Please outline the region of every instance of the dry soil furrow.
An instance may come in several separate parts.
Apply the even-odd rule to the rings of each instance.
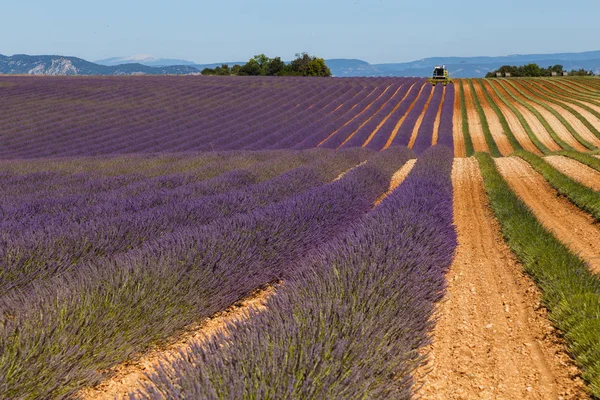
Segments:
[[[417,119],[414,126],[411,136],[409,140],[408,147],[412,149],[417,137],[418,132],[422,124],[425,114],[428,109],[434,94],[434,86],[431,86],[430,93],[421,113]]]
[[[586,261],[592,271],[600,275],[600,225],[596,224],[592,216],[582,211],[565,198],[558,196],[557,192],[548,184],[546,180],[525,161],[517,157],[495,158],[496,164],[501,174],[515,192],[533,211],[536,217],[545,228],[551,231],[560,241]]]
[[[540,295],[532,281],[525,276],[503,239],[498,225],[489,207],[478,165],[475,159],[455,159],[452,176],[454,189],[454,218],[458,234],[458,246],[455,258],[447,275],[448,287],[445,300],[441,304],[429,351],[428,365],[419,371],[417,383],[423,385],[421,394],[427,399],[521,399],[579,399],[584,398],[581,380],[570,378],[579,374],[546,317],[545,310],[539,306]]]
[[[470,87],[467,82],[467,80],[460,80],[463,86],[469,126],[469,130],[474,149],[476,151],[489,152],[489,150],[485,138],[479,116],[475,107]]]
[[[496,143],[500,152],[503,156],[507,156],[513,152],[513,149],[506,135],[498,117],[488,102],[478,81],[474,81],[473,85],[475,89],[475,93],[479,100],[487,121],[491,133],[495,143]]]
[[[401,184],[408,175],[416,163],[416,159],[409,160],[392,176],[389,187],[387,192],[381,195],[375,202],[375,206],[379,205],[379,204]]]
[[[512,103],[523,116],[531,128],[533,132],[542,143],[551,151],[557,151],[562,149],[552,138],[539,119],[528,109],[523,105],[514,100],[510,94],[515,95],[518,99],[521,96],[512,88],[507,83],[505,87],[494,81],[493,83],[496,87],[505,97],[507,99],[513,100]]]
[[[454,153],[454,157],[461,157],[461,158],[466,156],[466,152],[463,133],[462,130],[462,113],[460,97],[460,92],[458,88],[455,88],[455,94],[453,108],[454,108],[453,115],[453,131]],[[461,83],[456,82],[455,85],[459,85]]]
[[[597,94],[587,93],[583,92],[581,87],[576,86],[572,86],[565,82],[558,82],[554,81],[546,82],[547,84],[562,95],[568,98],[573,97],[578,97],[584,100],[575,99],[578,101],[580,101],[596,111],[600,112],[600,106],[597,104],[600,100],[600,96]]]
[[[587,148],[580,143],[568,130],[557,117],[544,107],[534,102],[527,99],[516,91],[512,92],[519,97],[522,101],[526,102],[539,112],[552,128],[558,136],[562,140],[574,149],[578,151],[587,151]],[[545,103],[544,99],[540,98],[533,93],[527,91],[525,87],[517,83],[517,87],[529,96],[537,100]]]
[[[589,167],[588,166],[568,157],[560,156],[554,155],[556,156],[548,156],[543,158],[556,169],[570,177],[574,180],[596,191],[600,191],[600,173],[594,169]]]
[[[444,86],[443,89],[442,96],[436,116],[434,123],[432,139],[432,146],[436,145],[438,141],[439,137],[439,128],[441,119],[441,115],[445,99],[446,93],[446,86]]]
[[[600,148],[600,138],[596,137],[575,115],[568,111],[563,107],[553,103],[545,102],[551,107],[561,114],[571,125],[583,139]],[[600,120],[586,110],[565,100],[557,99],[560,102],[570,107],[579,113],[593,125],[596,126],[594,122],[595,120],[600,126]],[[556,96],[551,92],[544,92],[541,86],[534,85],[528,81],[526,85],[524,82],[520,82],[522,86],[525,86],[532,93],[538,94],[542,93],[553,98]],[[543,97],[539,99],[543,101]]]
[[[540,155],[540,151],[531,140],[516,115],[504,103],[496,94],[488,80],[484,80],[483,82],[491,98],[499,108],[504,116],[508,124],[510,129],[521,146],[528,151]]]
[[[79,398],[86,400],[100,400],[129,399],[128,393],[141,388],[143,383],[148,383],[146,374],[155,371],[161,361],[172,360],[178,355],[180,351],[190,348],[191,344],[206,340],[225,330],[226,325],[235,321],[248,318],[250,309],[263,310],[266,299],[275,293],[275,286],[268,286],[262,289],[257,290],[247,298],[237,303],[226,310],[199,324],[188,328],[185,333],[180,336],[166,347],[153,349],[143,354],[137,360],[119,365],[113,369],[114,374],[112,378],[93,388],[85,389],[79,393]]]

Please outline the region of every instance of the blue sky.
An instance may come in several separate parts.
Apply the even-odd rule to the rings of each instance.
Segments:
[[[72,55],[90,60],[144,53],[163,58],[178,58],[203,63],[246,60],[259,53],[291,59],[295,53],[304,51],[325,58],[359,58],[373,63],[410,61],[430,56],[465,56],[588,51],[600,49],[600,0],[581,0],[571,5],[563,0],[432,1],[350,0],[263,0],[191,1],[185,0],[155,1],[104,0],[93,4],[84,0],[29,0],[0,5],[2,20],[0,27],[0,54],[11,55],[16,53]]]

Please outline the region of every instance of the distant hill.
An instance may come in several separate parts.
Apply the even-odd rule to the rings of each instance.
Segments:
[[[513,65],[517,66],[533,63],[546,67],[557,64],[562,64],[566,70],[579,69],[593,70],[596,74],[600,74],[600,50],[579,53],[534,54],[499,56],[501,57],[435,57],[402,63],[392,63],[372,64],[359,59],[325,59],[334,76],[341,77],[386,76],[409,76],[424,77],[429,76],[435,65],[446,65],[452,77],[484,77],[486,73],[497,69],[503,65]],[[15,55],[10,57],[0,55],[0,74],[84,75],[123,75],[146,74],[152,75],[169,74],[196,74],[205,68],[213,68],[222,64],[244,64],[244,61],[200,64],[185,60],[156,58],[149,55],[138,55],[127,57],[113,57],[92,63],[76,57],[54,56],[45,55],[41,56]]]
[[[362,60],[350,59],[331,59],[326,61],[334,76],[344,77],[363,76],[415,76],[424,77],[430,75],[435,65],[446,65],[452,77],[484,77],[486,73],[495,70],[503,65],[513,65],[518,66],[533,63],[546,67],[551,65],[562,64],[566,70],[582,68],[600,73],[600,50],[580,53],[535,54],[521,55],[513,55],[497,57],[436,57],[403,63],[370,64]]]
[[[184,74],[199,73],[199,70],[190,66],[179,65],[177,66],[153,67],[144,65],[137,63],[123,64],[115,66],[105,66],[89,62],[80,58],[55,55],[18,55],[8,56],[0,55],[0,74],[18,74],[41,75],[139,75],[143,74],[152,75],[175,74]]]

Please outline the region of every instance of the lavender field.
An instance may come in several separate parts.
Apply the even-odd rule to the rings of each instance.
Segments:
[[[417,351],[428,343],[434,305],[444,293],[444,275],[457,245],[452,219],[452,87],[434,89],[420,79],[256,79],[179,77],[63,78],[0,78],[2,113],[0,129],[0,399],[76,398],[113,375],[113,368],[178,335],[183,329],[221,312],[263,286],[278,282],[264,312],[230,327],[229,332],[190,349],[189,355],[171,361],[149,377],[146,386],[128,388],[132,398],[409,398],[414,392],[412,375],[422,360]],[[398,189],[388,192],[398,170],[419,156],[416,165]]]

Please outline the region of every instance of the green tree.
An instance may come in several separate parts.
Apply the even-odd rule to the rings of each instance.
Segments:
[[[259,63],[254,59],[250,59],[246,64],[241,67],[239,71],[239,75],[244,76],[257,76],[261,75],[262,71],[262,69]]]
[[[282,61],[280,57],[276,57],[276,58],[270,60],[266,67],[266,75],[271,76],[275,76],[280,75],[284,72],[286,68],[286,64]]]

